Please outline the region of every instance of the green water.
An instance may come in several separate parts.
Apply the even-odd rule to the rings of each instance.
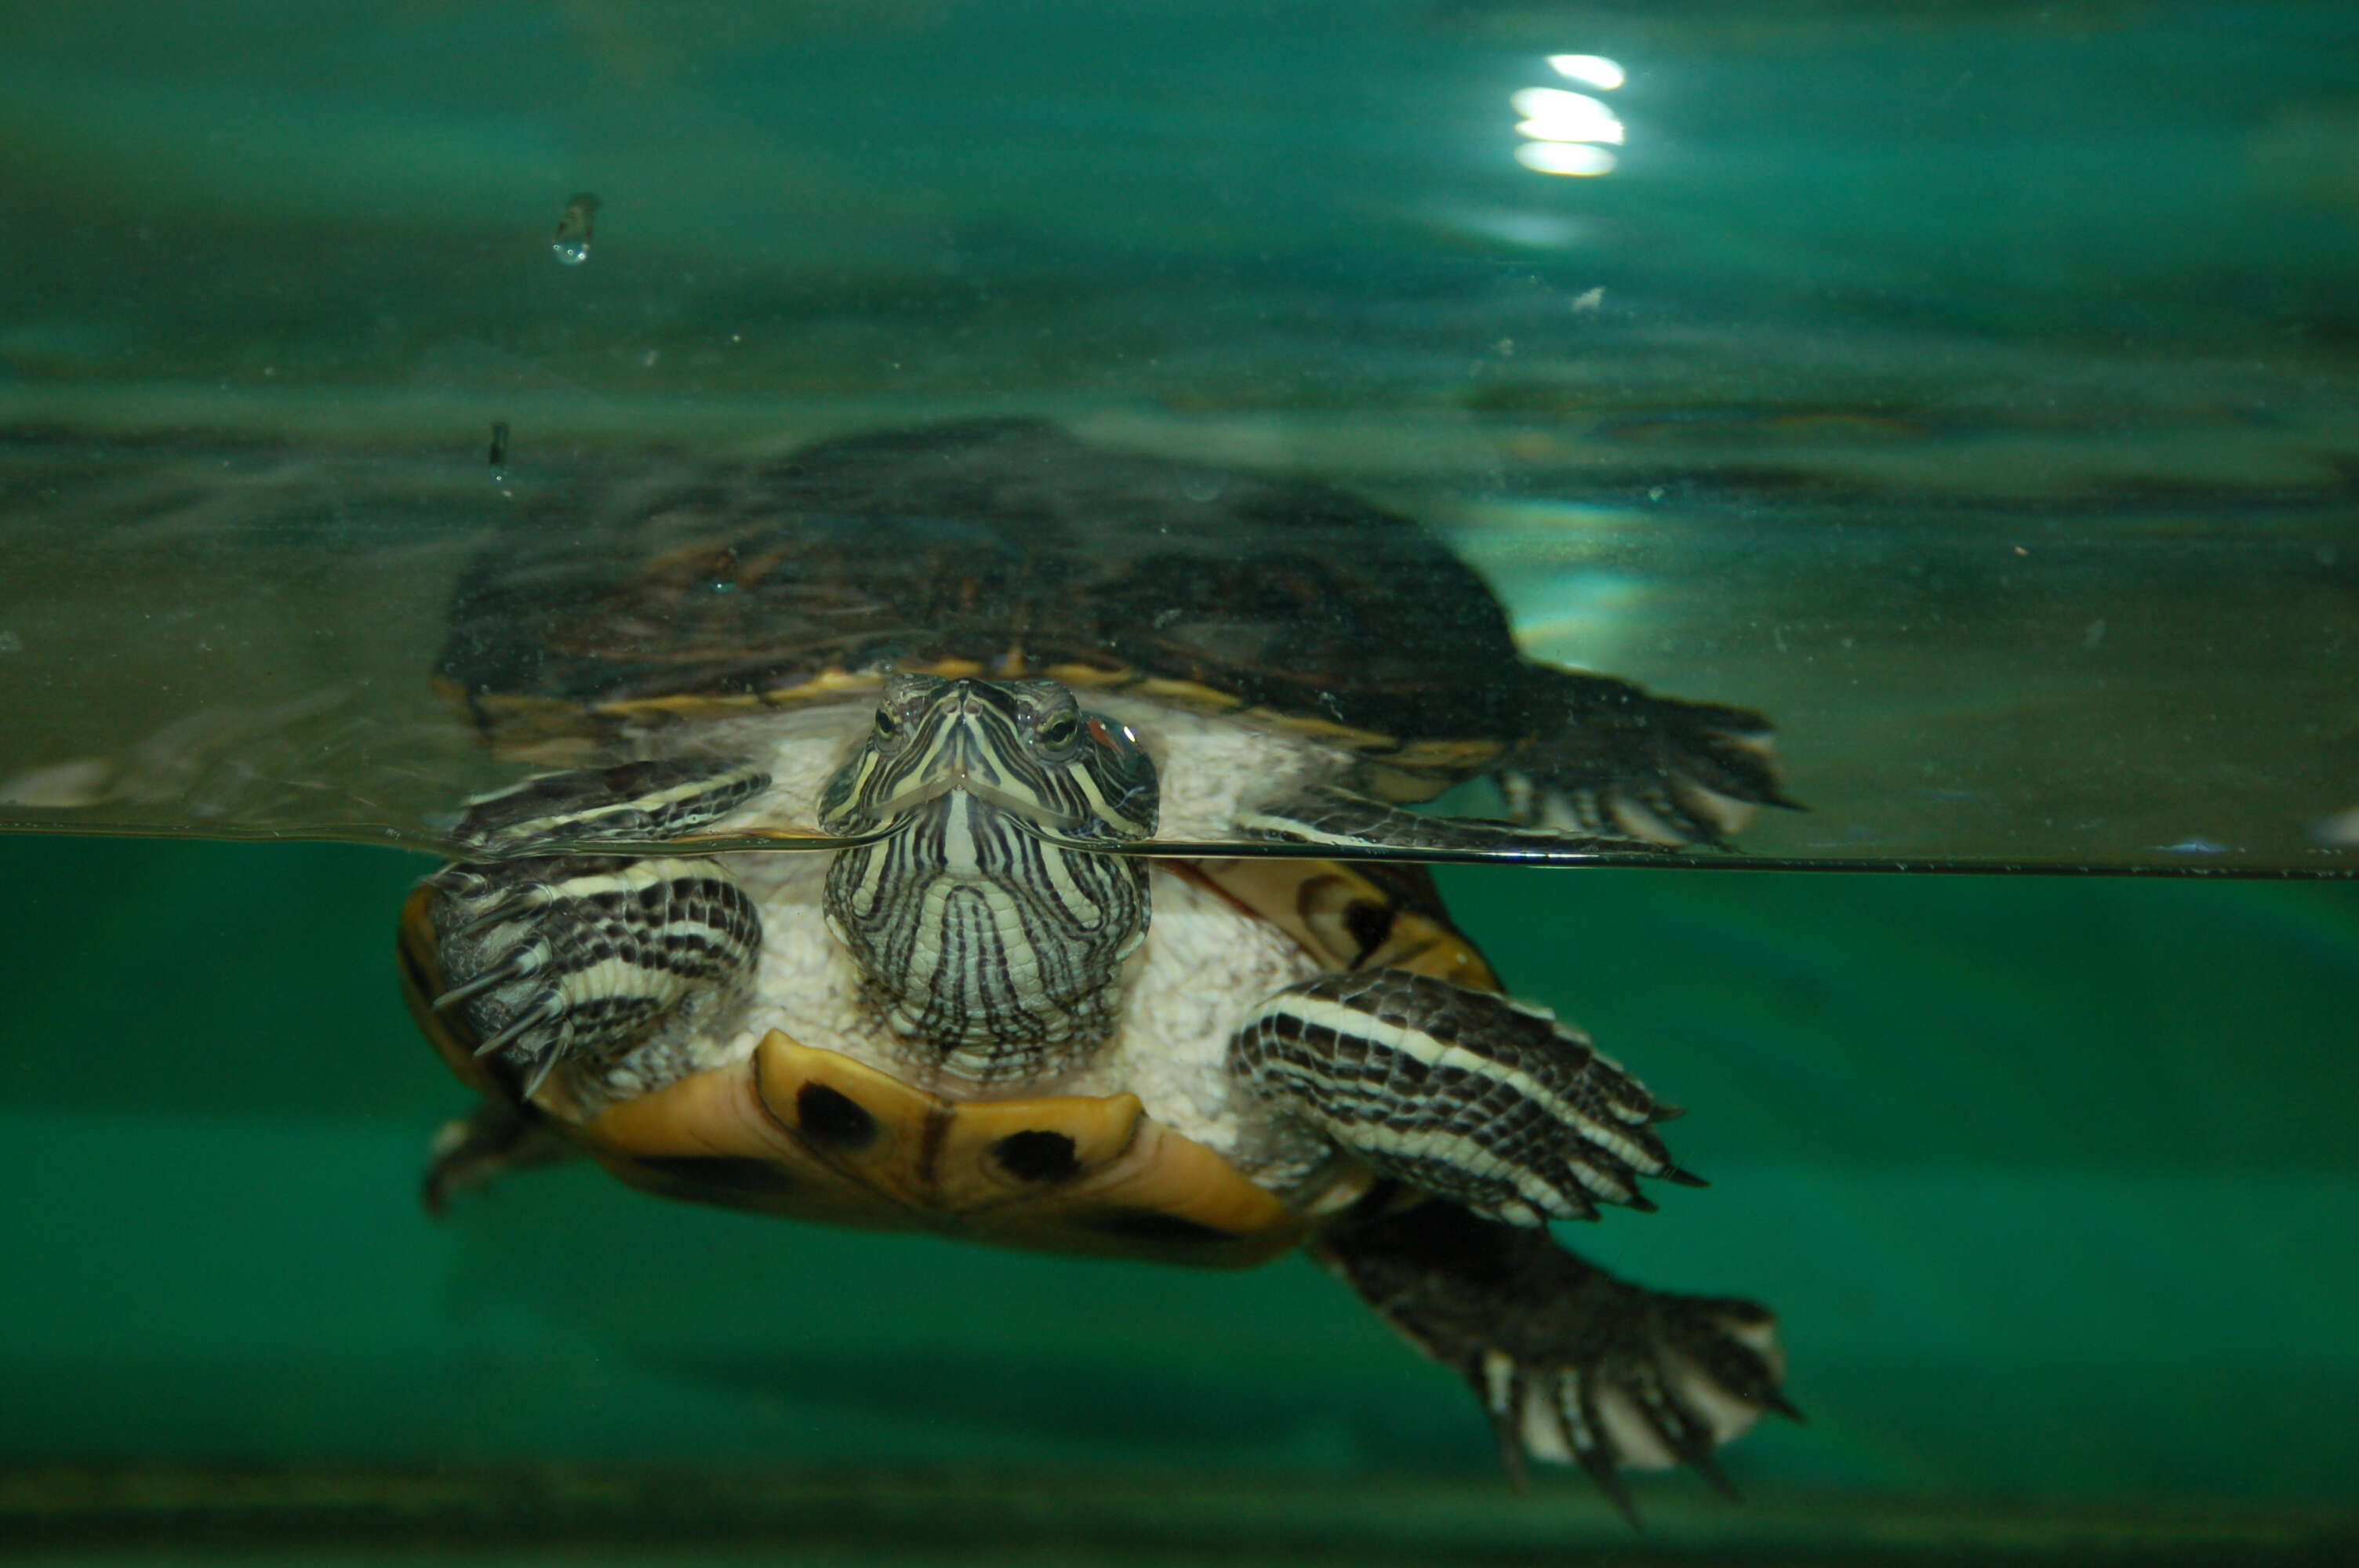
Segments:
[[[123,4],[0,7],[0,1559],[874,1562],[2344,1561],[2353,1555],[2359,1143],[2359,884],[1445,868],[1452,905],[1516,990],[1578,1020],[1689,1114],[1676,1148],[1714,1184],[1575,1238],[1650,1283],[1757,1295],[1781,1313],[1807,1426],[1761,1429],[1727,1452],[1741,1508],[1682,1476],[1641,1483],[1643,1539],[1564,1476],[1513,1498],[1472,1400],[1299,1260],[1234,1278],[1034,1259],[669,1207],[575,1169],[534,1173],[431,1224],[415,1204],[425,1142],[464,1098],[403,1016],[390,927],[439,813],[504,774],[427,687],[451,581],[492,528],[566,485],[625,489],[658,466],[758,459],[826,435],[980,414],[1046,414],[1105,447],[1332,481],[1426,519],[1496,585],[1527,651],[1774,714],[1803,814],[1776,814],[1745,849],[1816,867],[1970,864],[2348,878],[2359,851],[2359,22],[2336,5],[1601,5],[1540,0],[414,4]],[[1519,131],[1538,87],[1596,98],[1623,139]],[[552,254],[571,198],[599,198],[586,259]],[[1603,149],[1610,174],[1536,173],[1534,146]],[[1609,88],[1549,64],[1577,51],[1627,67]]]
[[[6,1457],[16,1463],[322,1467],[399,1477],[477,1530],[492,1523],[482,1488],[563,1535],[538,1465],[692,1475],[724,1517],[791,1531],[766,1484],[830,1498],[832,1530],[903,1542],[977,1469],[1038,1494],[1050,1540],[1143,1530],[1175,1551],[1332,1528],[1366,1551],[1403,1530],[1438,1553],[1614,1539],[1605,1508],[1561,1476],[1512,1502],[1464,1390],[1405,1351],[1337,1286],[1296,1260],[1237,1277],[1063,1261],[808,1228],[657,1203],[579,1168],[529,1175],[432,1225],[414,1199],[426,1139],[464,1099],[403,1016],[388,961],[390,914],[420,861],[367,850],[22,840],[1,848],[9,885],[41,890],[7,914],[12,972],[39,982],[12,1019],[0,1251],[24,1283],[5,1299]],[[2029,1545],[2095,1540],[2332,1535],[2354,1452],[2339,1412],[2359,1395],[2348,1317],[2359,1203],[2347,1118],[2359,1085],[2346,1020],[2359,973],[2359,899],[2353,889],[1459,870],[1444,873],[1463,917],[1520,990],[1574,1017],[1690,1111],[1677,1147],[1714,1183],[1648,1217],[1616,1212],[1574,1238],[1615,1267],[1664,1285],[1756,1293],[1784,1315],[1806,1428],[1768,1427],[1729,1451],[1742,1510],[1677,1477],[1639,1487],[1658,1544],[1799,1550],[1851,1539],[1849,1520],[1965,1541],[1999,1517]],[[663,1487],[609,1479],[606,1529],[661,1528]],[[130,1530],[141,1511],[118,1500],[89,1522]]]

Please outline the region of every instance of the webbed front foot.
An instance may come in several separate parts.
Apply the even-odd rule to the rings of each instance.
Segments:
[[[1617,1469],[1690,1466],[1724,1494],[1734,1495],[1712,1452],[1750,1429],[1767,1410],[1800,1420],[1780,1391],[1785,1364],[1771,1313],[1748,1300],[1663,1293],[1621,1281],[1560,1247],[1547,1232],[1491,1222],[1452,1204],[1427,1201],[1399,1212],[1340,1225],[1315,1245],[1321,1260],[1422,1351],[1465,1378],[1489,1413],[1509,1474],[1522,1485],[1526,1457],[1580,1465],[1635,1526],[1638,1520]]]
[[[531,1102],[560,1068],[581,1072],[614,1067],[654,1039],[662,1028],[727,991],[755,963],[763,930],[757,910],[718,861],[707,858],[544,852],[581,842],[665,838],[716,821],[768,783],[759,773],[734,763],[669,761],[545,776],[474,802],[451,838],[465,852],[499,857],[457,861],[424,880],[406,912],[402,937],[406,969],[420,1019],[462,1076],[518,1102]]]
[[[1380,968],[1318,975],[1273,994],[1236,1032],[1230,1045],[1230,1065],[1259,1099],[1322,1134],[1379,1172],[1507,1224],[1537,1227],[1550,1219],[1594,1217],[1600,1202],[1648,1210],[1655,1206],[1636,1185],[1642,1176],[1703,1184],[1676,1165],[1652,1125],[1677,1114],[1583,1035],[1544,1011],[1488,991],[1401,969]]]

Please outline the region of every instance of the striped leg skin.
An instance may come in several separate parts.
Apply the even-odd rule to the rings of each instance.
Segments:
[[[1239,812],[1235,826],[1254,837],[1273,841],[1321,846],[1332,850],[1378,849],[1440,854],[1542,855],[1555,858],[1666,852],[1670,844],[1625,834],[1603,823],[1570,827],[1555,823],[1527,823],[1422,816],[1338,786],[1316,785],[1293,795]]]
[[[685,1066],[649,1059],[647,1050],[666,1030],[734,995],[755,964],[762,938],[759,914],[716,860],[698,857],[558,854],[459,861],[430,877],[429,916],[443,989],[428,1002],[468,1049],[489,1061],[517,1100],[529,1101],[560,1067],[579,1088],[642,1093]],[[767,784],[759,773],[730,763],[649,762],[540,778],[473,803],[453,840],[480,853],[596,839],[665,838],[718,819]]]
[[[428,880],[438,890],[432,914],[447,989],[431,1003],[482,1055],[502,1067],[519,1098],[529,1100],[561,1065],[578,1081],[588,1075],[607,1077],[614,1093],[640,1093],[658,1086],[632,1057],[667,1025],[722,999],[752,968],[762,940],[759,914],[719,864],[710,859],[571,857],[454,865]]]
[[[467,860],[540,853],[596,842],[655,843],[709,826],[768,788],[770,778],[755,765],[731,760],[690,758],[637,762],[606,768],[541,774],[472,801],[449,841]]]
[[[1401,1211],[1338,1226],[1315,1245],[1319,1259],[1424,1353],[1464,1377],[1488,1412],[1510,1476],[1522,1485],[1527,1457],[1581,1465],[1635,1527],[1639,1522],[1617,1469],[1687,1465],[1727,1496],[1735,1494],[1712,1456],[1714,1449],[1748,1431],[1766,1410],[1800,1420],[1780,1391],[1785,1364],[1771,1313],[1749,1300],[1664,1293],[1618,1280],[1559,1246],[1546,1232],[1487,1221],[1452,1204],[1428,1201]]]
[[[1232,1038],[1231,1067],[1263,1100],[1308,1123],[1384,1174],[1506,1224],[1536,1227],[1553,1218],[1594,1218],[1599,1202],[1653,1209],[1636,1182],[1642,1175],[1701,1185],[1674,1163],[1652,1125],[1675,1114],[1580,1033],[1541,1011],[1493,993],[1397,968],[1321,974],[1281,990],[1264,1002]]]

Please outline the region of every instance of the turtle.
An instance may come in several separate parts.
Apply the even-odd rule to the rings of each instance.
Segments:
[[[454,860],[417,884],[399,923],[404,988],[419,1025],[481,1105],[439,1137],[423,1187],[430,1210],[508,1170],[580,1152],[646,1192],[752,1212],[1084,1256],[1234,1269],[1305,1249],[1415,1346],[1473,1386],[1518,1487],[1528,1459],[1579,1465],[1635,1522],[1620,1468],[1690,1466],[1726,1490],[1713,1449],[1788,1403],[1775,1317],[1752,1300],[1659,1292],[1615,1277],[1560,1245],[1549,1222],[1656,1206],[1640,1180],[1695,1185],[1658,1131],[1676,1112],[1576,1026],[1514,996],[1447,911],[1425,859],[1490,851],[1605,853],[1717,843],[1784,795],[1765,719],[1524,658],[1489,588],[1416,522],[1330,487],[1101,449],[1045,421],[1000,419],[849,436],[764,461],[659,471],[517,524],[462,578],[435,679],[504,756],[539,770],[464,804],[446,833]],[[1507,815],[1487,822],[1419,815],[1415,804],[1489,779]]]

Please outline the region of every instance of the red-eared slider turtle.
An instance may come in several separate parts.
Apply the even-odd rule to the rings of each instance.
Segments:
[[[929,1230],[1013,1246],[1200,1265],[1251,1265],[1302,1244],[1483,1400],[1508,1457],[1577,1461],[1620,1499],[1615,1466],[1690,1464],[1717,1481],[1711,1451],[1783,1403],[1772,1317],[1751,1302],[1661,1293],[1616,1280],[1557,1245],[1545,1225],[1614,1204],[1650,1209],[1640,1177],[1688,1182],[1655,1131],[1669,1111],[1578,1031],[1508,997],[1416,866],[1342,854],[1714,839],[1778,794],[1764,721],[1523,660],[1486,589],[1415,524],[1328,490],[1098,451],[1037,422],[995,422],[845,439],[766,465],[651,483],[604,513],[527,526],[488,556],[461,589],[440,677],[508,754],[577,763],[473,802],[451,835],[462,859],[424,881],[407,906],[400,949],[420,1024],[486,1105],[444,1135],[429,1199],[558,1147],[583,1149],[629,1183],[669,1195],[848,1225]],[[1517,827],[1415,816],[1399,806],[1484,773],[1500,780]],[[1158,840],[1315,842],[1327,859],[1138,853]],[[843,847],[795,852],[699,849],[764,833],[824,833]]]

